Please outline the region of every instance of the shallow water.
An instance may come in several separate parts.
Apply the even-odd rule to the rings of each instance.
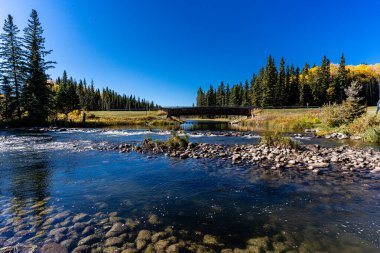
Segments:
[[[63,132],[36,133],[25,131],[0,131],[0,246],[32,243],[41,246],[49,240],[48,231],[54,228],[45,222],[59,212],[69,211],[71,216],[82,212],[94,217],[115,212],[119,217],[140,221],[140,227],[158,231],[165,226],[172,226],[175,231],[183,230],[216,236],[224,246],[215,246],[215,250],[226,248],[245,248],[248,239],[269,236],[272,251],[278,242],[286,244],[286,251],[313,252],[319,251],[334,252],[380,252],[380,186],[338,181],[327,182],[318,178],[286,177],[274,174],[264,174],[253,168],[233,165],[229,162],[217,160],[176,159],[163,156],[148,157],[137,153],[120,153],[113,151],[99,151],[101,147],[123,143],[137,143],[148,137],[155,139],[166,139],[170,132],[157,130],[70,130]],[[191,141],[229,144],[258,142],[258,134],[252,133],[237,137],[227,137],[200,131],[190,135]],[[147,221],[150,214],[158,215],[161,225],[150,226]],[[191,239],[202,245],[202,240],[193,235]],[[45,235],[30,240],[43,230]],[[325,139],[326,145],[340,145]],[[95,225],[102,227],[100,220],[94,219]],[[24,235],[16,234],[21,230],[29,231]],[[84,237],[79,234],[77,241]],[[9,228],[3,231],[2,227]]]

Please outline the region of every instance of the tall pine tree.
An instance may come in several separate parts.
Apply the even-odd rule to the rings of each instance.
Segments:
[[[51,50],[45,50],[45,40],[43,36],[43,30],[36,11],[33,9],[27,26],[24,30],[24,39],[26,62],[26,82],[23,91],[24,108],[28,114],[28,119],[34,123],[41,123],[47,120],[50,112],[52,101],[52,93],[48,83],[48,76],[46,72],[49,69],[53,67],[54,62],[50,61],[45,61],[45,57],[49,55]]]
[[[6,20],[5,20],[3,28],[3,32],[0,36],[1,36],[0,50],[0,69],[2,74],[6,79],[8,84],[6,89],[11,89],[12,96],[14,96],[14,106],[16,110],[16,115],[20,120],[22,115],[21,108],[21,90],[25,79],[24,70],[24,62],[23,58],[24,54],[22,46],[22,40],[18,35],[20,31],[17,26],[13,22],[13,17],[9,14]]]

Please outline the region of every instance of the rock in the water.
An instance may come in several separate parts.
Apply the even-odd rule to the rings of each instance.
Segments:
[[[107,239],[109,237],[113,237],[118,236],[126,231],[127,231],[127,226],[125,224],[118,222],[114,224],[113,225],[112,227],[106,234]]]
[[[77,247],[71,252],[74,253],[90,253],[91,251],[91,247],[87,245],[82,245]]]
[[[148,241],[151,240],[151,236],[152,236],[150,231],[148,230],[143,230],[139,231],[136,241],[137,240],[144,240]]]
[[[136,249],[139,250],[143,249],[145,247],[146,243],[146,241],[141,239],[137,239],[136,242]]]
[[[203,239],[203,243],[205,244],[214,245],[218,244],[218,241],[216,237],[208,234],[206,234]]]
[[[160,224],[160,221],[157,215],[153,214],[149,216],[148,221],[150,224],[155,225]]]
[[[88,215],[84,213],[80,213],[76,215],[75,215],[73,219],[74,224],[75,223],[77,222],[81,222],[85,221],[88,217]]]
[[[88,236],[82,239],[78,242],[78,245],[91,245],[100,241],[101,240],[101,236],[96,234],[95,234]]]
[[[44,245],[41,250],[42,253],[67,253],[68,251],[66,247],[62,245],[55,243],[49,243]]]
[[[121,246],[123,243],[123,239],[119,237],[111,237],[107,239],[106,240],[104,244],[105,247],[117,246]]]

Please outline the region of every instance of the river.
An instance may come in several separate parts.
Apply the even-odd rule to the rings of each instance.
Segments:
[[[171,134],[166,130],[130,129],[67,129],[67,131],[46,131],[0,130],[0,247],[23,245],[35,245],[38,250],[46,244],[57,242],[63,244],[71,251],[81,245],[80,240],[94,233],[105,234],[115,223],[132,224],[124,234],[117,234],[124,242],[105,245],[106,236],[97,242],[84,244],[83,250],[108,248],[116,252],[137,247],[135,242],[138,231],[147,230],[154,234],[160,231],[168,233],[166,248],[177,243],[179,252],[202,251],[220,251],[224,249],[244,249],[259,242],[262,252],[380,252],[380,187],[366,185],[359,182],[350,184],[298,177],[289,178],[267,174],[259,175],[251,168],[216,159],[182,159],[156,155],[149,156],[137,153],[121,153],[111,150],[103,151],[102,147],[124,143],[138,143],[147,137],[164,140]],[[257,143],[260,135],[254,132],[225,136],[225,131],[235,130],[219,123],[186,122],[181,128],[190,136],[190,141],[216,143],[227,145]],[[312,143],[335,146],[343,143],[329,140],[301,137],[300,141],[307,144]],[[142,249],[147,249],[150,244],[157,248],[152,239],[147,239]],[[61,220],[58,214],[66,214]]]

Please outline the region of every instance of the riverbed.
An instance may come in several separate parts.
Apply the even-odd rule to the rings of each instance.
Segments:
[[[157,155],[140,154],[136,152],[124,153],[105,149],[123,143],[138,144],[145,138],[164,140],[170,136],[170,131],[161,129],[67,129],[63,131],[59,129],[47,131],[13,130],[0,131],[0,248],[18,247],[19,252],[31,250],[48,252],[52,249],[82,252],[192,252],[380,252],[380,187],[360,182],[348,184],[301,176],[285,177],[280,175],[258,174],[252,167],[218,159],[183,159]],[[228,145],[259,143],[260,132],[236,132],[232,129],[214,125],[205,125],[188,122],[181,126],[192,142],[209,143]],[[316,143],[323,146],[339,146],[347,143],[303,136],[297,139],[305,144]]]

